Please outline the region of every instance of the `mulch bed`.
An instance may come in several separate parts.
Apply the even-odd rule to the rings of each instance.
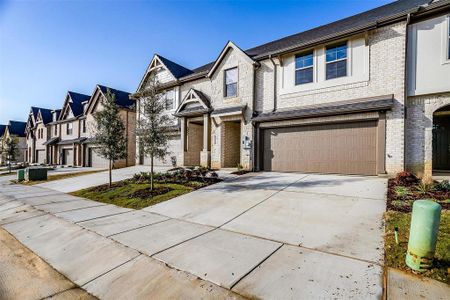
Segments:
[[[415,200],[424,199],[432,199],[439,203],[443,209],[450,209],[450,191],[444,191],[438,190],[432,187],[427,192],[417,191],[421,183],[420,179],[407,172],[401,172],[397,177],[389,179],[388,183],[387,204],[387,209],[390,210],[402,212],[412,212],[412,205]],[[397,187],[404,187],[408,188],[409,192],[408,194],[400,196],[397,195],[396,190]],[[436,182],[431,184],[434,185],[438,183]]]
[[[236,171],[231,173],[231,174],[236,175],[243,175],[248,173],[251,171],[241,170],[240,171]]]

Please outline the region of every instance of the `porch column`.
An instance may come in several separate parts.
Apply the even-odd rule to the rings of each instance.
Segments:
[[[210,123],[209,113],[208,115],[207,113],[203,115],[203,149],[201,153],[200,162],[201,166],[205,167],[209,167],[210,165],[211,158],[210,147],[210,126],[209,121]]]
[[[186,119],[185,117],[181,117],[180,120],[181,138],[181,154],[179,158],[179,162],[176,163],[180,166],[184,166],[185,164],[185,153],[187,150],[187,136]]]

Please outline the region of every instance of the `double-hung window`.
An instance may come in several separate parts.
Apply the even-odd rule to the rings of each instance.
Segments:
[[[225,97],[233,97],[237,96],[238,76],[238,71],[237,67],[231,69],[225,70]]]
[[[326,50],[326,79],[332,79],[347,76],[347,41],[336,45],[327,47]]]
[[[165,92],[165,109],[168,110],[173,110],[174,108],[174,91],[172,90]]]
[[[309,51],[311,52],[303,53],[305,54],[296,55],[295,60],[295,84],[297,85],[309,83],[313,82],[314,65],[313,61],[314,61],[313,51]]]
[[[71,135],[73,131],[73,124],[71,123],[67,123],[66,132],[67,135]]]

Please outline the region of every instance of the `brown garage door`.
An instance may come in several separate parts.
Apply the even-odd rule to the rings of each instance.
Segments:
[[[376,136],[377,120],[360,122],[292,127],[265,129],[263,133],[263,162],[264,170],[273,171],[293,171],[308,172],[354,174],[376,175]]]

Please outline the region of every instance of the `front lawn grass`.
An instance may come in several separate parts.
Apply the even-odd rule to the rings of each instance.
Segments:
[[[386,230],[385,239],[385,262],[387,266],[407,271],[411,271],[405,262],[405,257],[407,250],[411,217],[411,213],[391,210],[385,213],[385,226]],[[433,263],[433,268],[423,273],[420,273],[420,275],[432,278],[450,284],[450,210],[442,210],[441,219],[437,242],[434,262]],[[398,229],[398,234],[399,244],[395,243],[394,229],[397,225]]]
[[[86,171],[70,173],[53,175],[48,175],[47,180],[31,181],[24,181],[18,182],[17,180],[13,180],[12,182],[21,184],[26,185],[34,185],[51,181],[59,180],[69,178],[96,173],[104,171],[105,170],[94,170],[92,171]]]
[[[112,204],[126,208],[141,209],[170,199],[187,193],[195,189],[195,187],[181,184],[167,183],[154,183],[155,193],[149,193],[150,183],[135,183],[126,180],[121,182],[113,183],[112,187],[108,189],[108,185],[99,186],[70,193],[70,194],[81,197],[104,203]]]

